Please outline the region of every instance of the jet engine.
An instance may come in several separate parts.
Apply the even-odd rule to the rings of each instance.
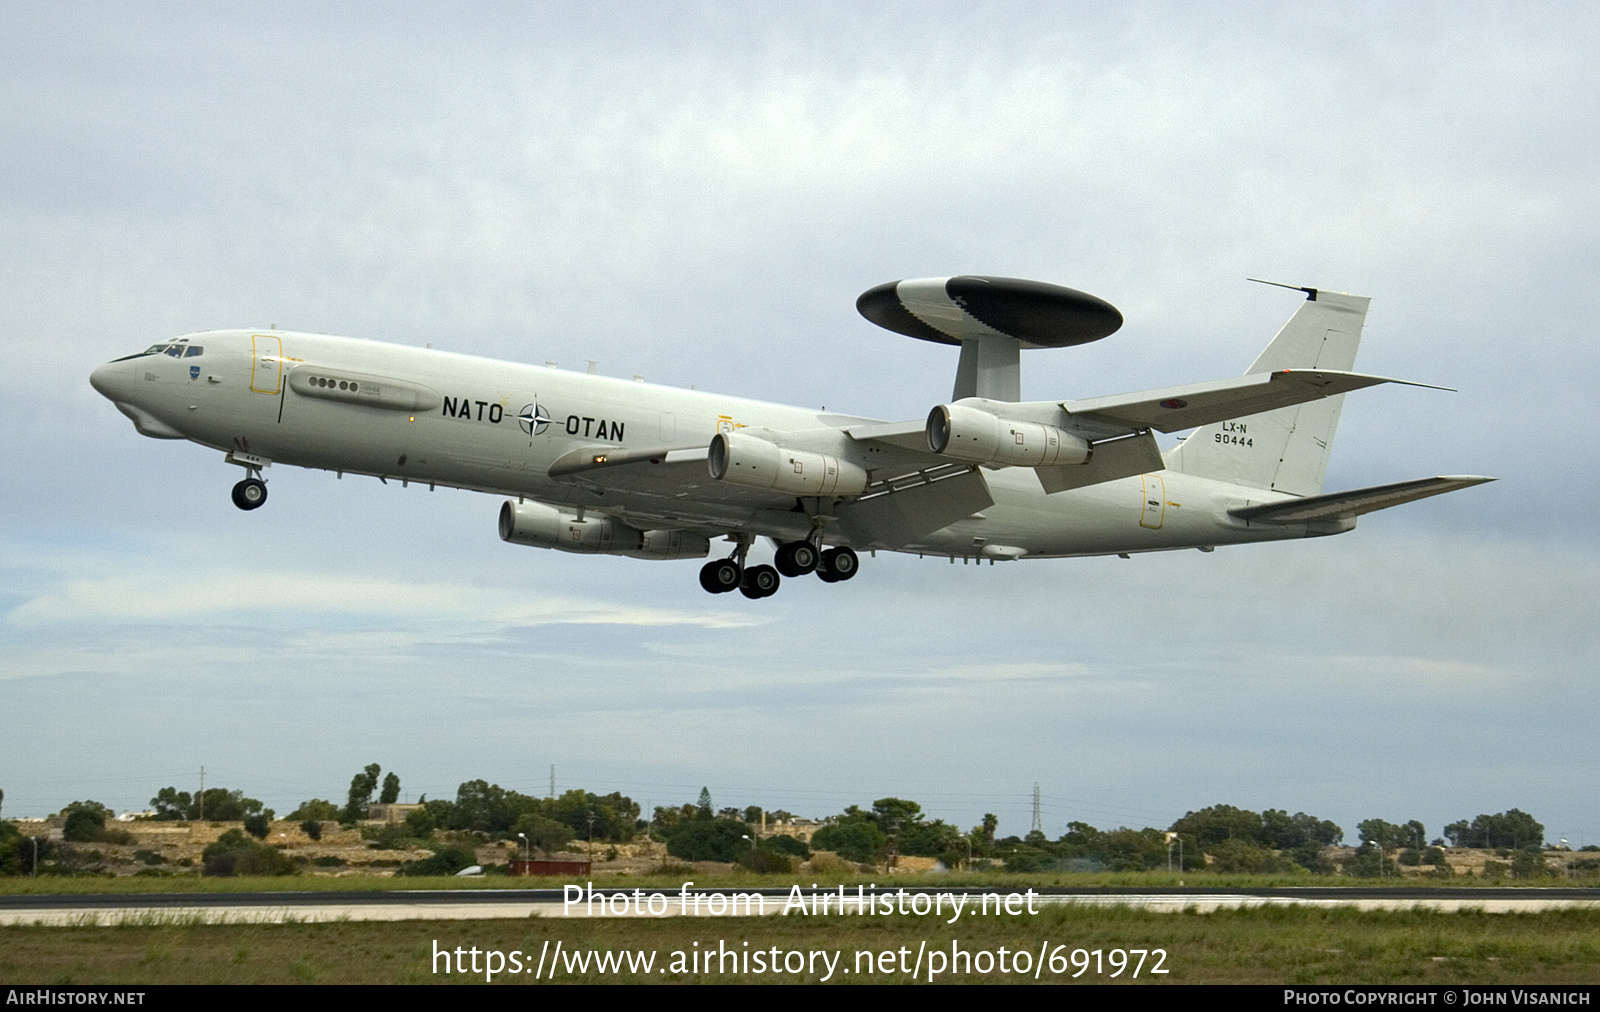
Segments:
[[[583,554],[623,555],[647,560],[669,560],[706,557],[710,550],[709,538],[682,530],[641,530],[606,516],[577,518],[542,503],[507,501],[502,504],[498,523],[500,538],[508,542]]]
[[[989,465],[1033,467],[1087,463],[1093,452],[1092,446],[1080,436],[1048,424],[1008,420],[971,406],[956,403],[936,406],[929,414],[926,427],[928,446],[933,452],[960,460]]]
[[[855,495],[863,491],[868,483],[868,472],[858,465],[829,454],[784,448],[767,440],[747,434],[722,432],[713,438],[708,451],[708,469],[713,478],[752,488],[804,496]]]

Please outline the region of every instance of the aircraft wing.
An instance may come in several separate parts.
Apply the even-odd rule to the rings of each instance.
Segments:
[[[1440,476],[1315,496],[1292,499],[1262,505],[1230,510],[1229,515],[1252,523],[1291,524],[1356,516],[1432,496],[1496,480],[1480,476]]]
[[[1129,432],[1150,429],[1173,432],[1311,401],[1382,383],[1395,383],[1439,389],[1451,389],[1384,377],[1342,371],[1305,369],[1284,369],[1266,373],[1255,373],[1233,378],[1129,394],[1061,402],[1061,406],[1072,418],[1100,427]]]
[[[552,479],[598,492],[614,491],[659,499],[656,511],[662,515],[709,522],[725,522],[730,510],[739,515],[749,510],[793,508],[794,496],[773,492],[765,492],[713,479],[707,470],[707,446],[666,446],[628,449],[611,446],[579,447],[554,460],[547,471]]]

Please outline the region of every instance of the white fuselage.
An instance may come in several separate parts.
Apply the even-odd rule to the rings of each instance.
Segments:
[[[646,528],[675,527],[786,538],[803,536],[804,516],[720,497],[709,474],[667,497],[596,489],[550,477],[550,464],[575,448],[704,448],[720,430],[763,429],[778,433],[841,430],[869,419],[425,349],[348,338],[277,331],[213,331],[178,339],[201,354],[147,354],[111,362],[96,370],[91,381],[145,432],[277,463],[482,491],[604,513]],[[1230,517],[1227,510],[1287,498],[1279,494],[1166,470],[1047,495],[1030,467],[983,471],[995,504],[898,550],[932,555],[984,557],[984,545],[1018,549],[1010,557],[1133,553],[1338,533],[1354,524],[1252,526]],[[409,385],[438,393],[441,403],[416,410],[303,393],[305,376],[320,369],[332,376],[374,377],[368,384]],[[884,462],[841,435],[832,449],[870,471]],[[848,544],[849,538],[837,531],[826,533],[828,543]]]

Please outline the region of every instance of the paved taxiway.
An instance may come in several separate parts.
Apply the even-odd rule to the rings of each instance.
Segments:
[[[642,916],[630,905],[626,914],[591,912],[581,903],[568,908],[561,889],[470,889],[425,891],[132,894],[0,896],[0,925],[78,926],[153,923],[275,923],[296,922],[513,919],[533,917]],[[1316,887],[1238,890],[1178,889],[1052,888],[1034,891],[1036,907],[1063,905],[1121,906],[1167,913],[1281,906],[1348,907],[1364,910],[1426,909],[1446,912],[1528,913],[1569,908],[1600,908],[1600,889],[1522,888],[1408,888]],[[656,891],[667,899],[665,916],[779,916],[793,895],[790,889],[691,889],[703,902],[680,905],[681,890],[643,890],[645,897]],[[969,896],[974,907],[984,894],[1010,895],[1018,887],[906,887],[904,894]],[[719,894],[725,899],[733,893],[761,895],[760,903],[724,904],[714,913],[711,898]],[[900,887],[879,887],[866,895],[899,896]],[[838,890],[800,890],[808,898]],[[844,916],[856,916],[848,903]],[[609,896],[623,890],[602,889]]]

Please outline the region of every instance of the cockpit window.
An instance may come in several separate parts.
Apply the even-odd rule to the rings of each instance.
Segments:
[[[141,353],[117,359],[119,361],[159,354],[164,354],[174,358],[197,357],[203,355],[205,347],[176,343],[163,343],[151,346]]]

